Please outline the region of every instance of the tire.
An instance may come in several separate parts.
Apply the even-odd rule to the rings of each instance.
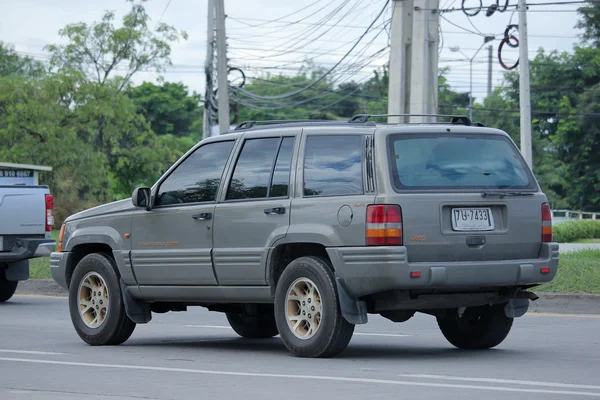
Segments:
[[[8,281],[5,277],[5,272],[2,270],[0,270],[0,303],[8,301],[14,294],[18,285],[18,281]]]
[[[274,316],[250,316],[234,313],[226,313],[227,320],[234,331],[240,336],[244,338],[255,339],[264,339],[273,337],[278,335],[278,331]]]
[[[342,315],[339,305],[339,299],[333,269],[328,262],[320,258],[312,256],[298,258],[291,262],[284,270],[277,284],[275,295],[275,317],[280,336],[285,345],[292,354],[299,357],[332,357],[343,351],[347,346],[353,335],[354,325],[346,321]],[[297,314],[297,319],[288,319],[289,314]],[[317,290],[310,290],[310,284]]]
[[[126,313],[119,283],[119,279],[114,261],[107,255],[99,253],[94,253],[86,256],[79,262],[74,271],[69,285],[69,306],[72,323],[77,333],[83,341],[90,345],[96,346],[101,345],[119,345],[126,341],[134,331],[136,324],[128,317]],[[79,300],[85,300],[88,305],[84,314],[79,311],[86,306]]]
[[[506,317],[504,313],[504,304],[495,306],[487,306],[467,309],[461,318],[438,318],[437,321],[443,335],[451,344],[460,349],[469,349],[471,350],[492,348],[502,343],[509,333],[513,323],[513,318]]]

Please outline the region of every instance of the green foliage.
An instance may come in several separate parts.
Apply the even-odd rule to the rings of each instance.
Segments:
[[[189,96],[187,87],[181,83],[170,83],[166,82],[161,85],[146,82],[141,85],[128,89],[127,94],[137,106],[138,110],[151,125],[152,130],[159,135],[171,134],[177,137],[181,137],[190,135],[199,139],[202,135],[202,111],[200,107],[200,96],[195,93]]]
[[[29,57],[23,57],[16,53],[13,47],[0,41],[0,77],[17,75],[27,77],[39,77],[45,73],[44,64]]]
[[[600,294],[600,250],[583,250],[579,251],[560,254],[559,268],[556,276],[553,281],[547,284],[532,289],[537,292],[554,292],[587,293]]]
[[[171,52],[170,44],[177,41],[181,38],[187,39],[187,35],[164,23],[159,23],[153,31],[149,27],[150,19],[143,5],[146,0],[127,0],[133,4],[131,10],[123,18],[121,27],[114,27],[115,13],[107,10],[100,21],[89,25],[83,22],[69,25],[59,31],[60,35],[69,41],[67,45],[51,45],[46,48],[51,54],[51,64],[57,71],[77,70],[90,79],[103,84],[119,69],[120,75],[115,78],[114,88],[120,91],[128,85],[132,76],[140,70],[152,69],[160,72],[166,66],[171,64],[169,57]]]
[[[579,220],[577,221],[569,221],[557,224],[553,227],[553,240],[559,243],[567,243],[582,239],[600,239],[600,221],[586,220]]]

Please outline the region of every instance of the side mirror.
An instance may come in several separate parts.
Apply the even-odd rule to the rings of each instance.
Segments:
[[[136,188],[133,192],[132,197],[132,202],[135,207],[141,207],[145,208],[150,211],[151,207],[151,197],[150,188],[145,187]]]

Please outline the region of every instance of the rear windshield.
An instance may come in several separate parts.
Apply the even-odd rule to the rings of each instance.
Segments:
[[[456,188],[469,189],[536,189],[536,184],[518,150],[508,138],[502,136],[482,135],[465,135],[399,134],[390,136],[388,144],[394,182],[397,189],[452,189]]]

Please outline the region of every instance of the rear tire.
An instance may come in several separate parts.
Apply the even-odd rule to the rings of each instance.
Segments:
[[[506,317],[504,313],[504,304],[501,305],[480,307],[467,309],[461,318],[457,316],[453,318],[442,318],[438,317],[437,321],[442,333],[451,344],[460,349],[487,349],[495,347],[504,341],[511,329],[513,322],[513,318]]]
[[[234,313],[226,313],[227,320],[234,331],[240,336],[244,338],[255,339],[264,339],[273,337],[279,335],[274,316],[250,316]]]
[[[69,288],[69,307],[72,322],[77,333],[83,341],[93,346],[102,345],[118,345],[126,341],[132,334],[136,325],[126,314],[115,263],[109,256],[101,253],[94,253],[86,256],[79,262],[74,271]]]
[[[16,290],[18,285],[18,281],[8,281],[5,277],[5,272],[2,270],[0,270],[0,303],[8,301],[14,294]]]
[[[287,348],[293,355],[301,357],[332,357],[340,353],[346,348],[352,337],[354,329],[354,325],[346,321],[342,315],[333,270],[329,262],[314,256],[308,256],[299,258],[291,262],[284,270],[277,284],[275,296],[275,317],[281,338]]]

